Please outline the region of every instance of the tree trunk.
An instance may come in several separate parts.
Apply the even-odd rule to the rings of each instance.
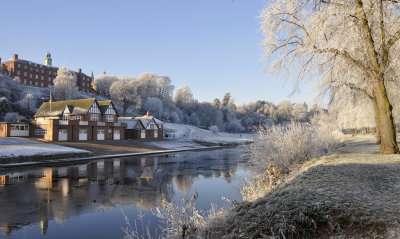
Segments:
[[[381,137],[380,152],[386,154],[392,154],[399,153],[399,148],[397,144],[396,136],[393,117],[392,112],[392,107],[388,99],[386,90],[384,85],[383,80],[377,80],[375,86],[375,98],[377,103],[380,122],[380,131]]]
[[[123,115],[126,115],[127,107],[128,109],[128,104],[126,100],[124,100],[123,103]]]
[[[378,105],[375,99],[372,100],[372,101],[374,108],[375,115],[376,127],[376,142],[377,144],[381,144],[381,139],[380,126],[381,122],[380,124],[379,110]]]

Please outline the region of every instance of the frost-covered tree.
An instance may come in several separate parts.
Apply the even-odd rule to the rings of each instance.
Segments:
[[[0,97],[0,120],[9,112],[10,108],[9,102],[8,102],[7,98],[3,97]]]
[[[103,74],[95,78],[96,91],[103,95],[109,96],[110,94],[110,88],[113,82],[114,82],[118,81],[118,77],[114,75]]]
[[[8,114],[7,112],[3,118],[4,121],[6,122],[15,123],[19,121],[20,120],[20,116],[18,112],[8,112]]]
[[[56,78],[54,80],[54,85],[52,86],[53,94],[57,100],[68,100],[73,99],[78,90],[77,83],[77,78],[76,74],[72,71],[67,69],[67,68],[62,67],[58,69]]]
[[[221,103],[219,99],[217,98],[216,97],[213,101],[213,106],[217,108],[220,108],[221,107]]]
[[[158,98],[166,102],[166,101],[171,102],[174,89],[175,88],[173,84],[172,85],[172,81],[168,76],[162,75],[164,76],[158,76],[156,80],[157,84],[158,94]]]
[[[279,0],[268,2],[266,7],[261,14],[261,28],[265,37],[264,44],[266,50],[265,57],[271,59],[272,68],[277,70],[298,69],[298,79],[317,77],[321,89],[334,91],[338,88],[346,87],[363,94],[370,99],[376,116],[377,126],[380,130],[381,148],[381,153],[397,153],[399,149],[396,141],[395,128],[393,122],[392,105],[388,97],[388,84],[399,79],[399,61],[398,57],[400,49],[400,14],[398,1],[384,0]]]
[[[145,111],[149,111],[151,115],[152,115],[157,118],[161,118],[163,111],[163,105],[162,101],[159,98],[151,97],[146,100],[142,107]]]
[[[30,114],[32,109],[33,109],[35,102],[35,96],[33,94],[29,93],[27,93],[24,98],[26,105],[26,109],[28,113],[29,114]]]
[[[147,98],[152,97],[159,97],[159,92],[158,87],[157,76],[155,73],[145,72],[138,76],[136,80],[137,82],[137,92],[141,97],[142,102],[146,101]]]
[[[221,101],[222,106],[226,106],[224,107],[228,106],[229,103],[231,99],[231,95],[228,91],[228,93],[226,93],[222,99],[222,103]]]
[[[128,107],[139,108],[141,103],[139,95],[137,93],[137,83],[134,78],[126,77],[122,77],[124,78],[121,78],[117,81],[113,82],[110,88],[110,93],[111,97],[120,102],[123,104],[123,115],[125,115],[128,108]]]
[[[307,104],[303,103],[305,104],[294,103],[292,107],[292,115],[295,120],[301,121],[305,120],[305,119],[307,115]]]
[[[280,102],[277,108],[277,112],[279,120],[285,121],[289,121],[291,118],[292,105],[291,101],[287,100],[285,100]]]
[[[187,85],[185,85],[178,88],[175,93],[174,100],[177,106],[183,109],[187,109],[193,104],[194,100],[193,95],[190,89]]]

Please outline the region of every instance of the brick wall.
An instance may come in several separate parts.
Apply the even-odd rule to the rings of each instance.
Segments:
[[[9,128],[7,123],[0,123],[0,137],[9,137],[10,133],[10,126]]]

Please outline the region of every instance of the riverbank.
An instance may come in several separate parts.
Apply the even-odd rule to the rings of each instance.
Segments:
[[[17,165],[50,165],[59,163],[88,161],[97,158],[121,157],[174,152],[190,150],[203,150],[242,145],[251,143],[256,136],[253,134],[234,134],[222,132],[214,132],[192,126],[176,124],[168,124],[174,133],[170,134],[168,139],[150,140],[124,140],[84,141],[62,142],[50,142],[32,138],[0,138],[0,167],[14,167]]]
[[[178,141],[170,140],[150,142],[135,140],[107,141],[73,142],[40,142],[37,140],[17,138],[7,138],[2,140],[0,146],[2,157],[0,157],[0,168],[7,168],[33,166],[50,166],[67,165],[80,163],[84,163],[99,159],[129,157],[158,154],[173,153],[187,151],[209,150],[222,148],[230,146],[206,146],[198,144],[192,141]],[[159,145],[160,147],[154,146]]]
[[[254,202],[246,202],[240,203],[228,213],[227,217],[213,222],[209,228],[205,229],[207,236],[213,238],[259,238],[272,236],[290,238],[400,238],[400,222],[398,218],[400,211],[400,176],[400,155],[379,155],[379,146],[375,144],[373,136],[359,136],[347,140],[346,146],[338,149],[334,154],[306,162],[293,178]]]

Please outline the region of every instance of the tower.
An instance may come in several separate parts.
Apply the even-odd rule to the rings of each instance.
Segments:
[[[44,65],[51,66],[52,66],[52,60],[50,52],[47,52],[44,62]]]
[[[92,69],[91,76],[91,88],[94,90],[96,90],[96,86],[94,80],[93,70]]]

